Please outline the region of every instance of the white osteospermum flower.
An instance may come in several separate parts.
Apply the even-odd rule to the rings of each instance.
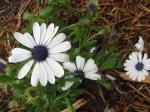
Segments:
[[[57,25],[56,28],[52,22],[46,29],[46,24],[44,23],[43,22],[40,26],[36,21],[33,25],[33,34],[34,38],[28,33],[22,34],[18,32],[15,32],[14,35],[15,39],[23,45],[31,49],[31,51],[20,48],[15,48],[11,51],[12,55],[9,58],[9,62],[11,63],[15,63],[23,61],[27,59],[30,59],[21,69],[18,74],[18,79],[22,79],[29,71],[33,65],[34,65],[31,77],[31,84],[32,86],[36,86],[39,81],[42,86],[46,86],[47,82],[47,81],[54,85],[55,81],[55,76],[57,77],[61,77],[64,75],[64,71],[63,67],[57,62],[65,62],[69,60],[69,56],[65,53],[63,53],[71,48],[71,43],[67,41],[64,42],[66,36],[64,33],[60,33],[56,35],[57,32],[59,27]]]
[[[70,72],[74,72],[78,76],[89,79],[94,80],[102,79],[101,78],[101,76],[97,73],[98,71],[97,65],[96,65],[94,60],[93,59],[89,59],[85,64],[85,59],[83,57],[79,56],[77,56],[76,59],[76,66],[74,63],[68,62],[63,63],[65,69],[69,70]]]
[[[142,52],[144,49],[144,41],[142,37],[140,35],[139,38],[138,43],[135,44],[135,46],[138,50]]]
[[[124,70],[127,71],[127,75],[129,75],[129,77],[133,80],[139,80],[137,81],[145,80],[145,77],[149,75],[148,69],[149,71],[150,69],[150,58],[147,57],[149,56],[145,53],[143,57],[141,52],[134,52],[129,56],[129,60],[126,60],[126,62],[124,64],[125,67]]]

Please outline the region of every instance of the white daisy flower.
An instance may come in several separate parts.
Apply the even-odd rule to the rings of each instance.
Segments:
[[[144,41],[142,37],[140,35],[139,38],[138,43],[135,44],[135,46],[138,50],[142,52],[144,49]]]
[[[14,35],[15,39],[23,45],[32,50],[29,50],[31,51],[20,48],[14,48],[11,52],[12,54],[9,58],[9,62],[11,63],[15,63],[23,61],[27,59],[29,59],[29,60],[21,69],[18,74],[18,79],[21,79],[25,77],[25,76],[29,71],[33,65],[34,65],[31,77],[31,84],[32,86],[36,86],[39,81],[42,86],[46,86],[47,82],[47,81],[52,84],[56,83],[55,82],[55,76],[57,77],[61,77],[64,75],[64,71],[63,67],[57,62],[65,62],[69,60],[69,56],[65,53],[63,53],[71,48],[71,43],[67,41],[64,42],[66,36],[64,33],[60,33],[56,35],[57,32],[59,27],[57,25],[56,28],[52,22],[46,29],[46,24],[44,23],[41,24],[41,27],[36,21],[33,25],[33,34],[34,38],[28,33],[22,34],[18,32],[15,32]]]
[[[145,53],[143,57],[141,52],[134,52],[129,56],[129,60],[126,60],[126,62],[124,64],[125,67],[124,70],[127,71],[127,75],[129,75],[129,77],[133,80],[139,80],[137,81],[145,80],[145,77],[149,75],[148,69],[149,71],[150,69],[150,58],[147,57],[149,56]]]
[[[78,76],[79,76],[83,78],[91,79],[92,80],[96,80],[101,79],[101,76],[96,72],[98,72],[98,68],[93,59],[89,59],[85,64],[85,59],[83,57],[79,56],[77,56],[76,59],[76,66],[74,63],[68,62],[63,63],[65,69],[70,70],[68,71],[73,72]]]

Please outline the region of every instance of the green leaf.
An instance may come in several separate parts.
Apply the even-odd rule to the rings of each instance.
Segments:
[[[27,12],[26,11],[23,15],[23,19],[31,21],[34,17],[34,14]]]
[[[11,101],[9,101],[8,106],[10,109],[11,109],[16,106],[18,105],[17,101],[13,100]]]
[[[76,48],[73,53],[75,55],[81,54],[80,53],[80,48]]]
[[[12,80],[9,76],[2,74],[0,74],[0,82],[3,83],[8,83]]]
[[[119,63],[114,67],[119,69],[123,68],[123,63]]]
[[[76,112],[75,107],[74,109],[73,104],[72,106],[70,102],[66,97],[65,100],[68,108],[68,112]]]
[[[115,66],[117,62],[117,58],[115,57],[111,57],[113,58],[107,58],[105,62],[101,64],[100,69],[101,70],[105,70],[114,68],[114,66]]]
[[[30,24],[27,24],[25,28],[24,27],[23,31],[26,32],[32,33],[32,29],[33,23],[28,23]]]
[[[40,10],[39,15],[39,16],[44,17],[51,13],[52,9],[51,7],[47,7],[45,8]]]
[[[6,74],[6,76],[12,77],[16,77],[17,72],[17,68],[18,66],[13,67],[11,66],[7,66],[6,70],[5,68]]]
[[[113,85],[109,82],[110,81],[104,78],[102,78],[100,82],[102,86],[103,85],[106,89],[113,89]]]
[[[108,82],[103,82],[102,84],[105,88],[110,89],[112,89],[112,85]]]

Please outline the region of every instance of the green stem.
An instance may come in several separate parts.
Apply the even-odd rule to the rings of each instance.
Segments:
[[[75,26],[79,24],[80,23],[75,23],[71,25],[63,28],[59,31],[63,31],[67,29]]]

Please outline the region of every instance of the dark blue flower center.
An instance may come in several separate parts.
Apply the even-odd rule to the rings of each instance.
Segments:
[[[40,62],[46,60],[46,59],[48,56],[48,50],[45,46],[39,45],[37,46],[36,46],[32,49],[31,53],[32,51],[32,58],[35,60]]]
[[[138,70],[139,71],[143,70],[144,65],[142,64],[144,63],[138,62],[135,67],[137,71]]]
[[[81,70],[76,70],[75,72],[77,75],[78,76],[82,78],[84,78],[84,74],[85,75],[83,71]]]

